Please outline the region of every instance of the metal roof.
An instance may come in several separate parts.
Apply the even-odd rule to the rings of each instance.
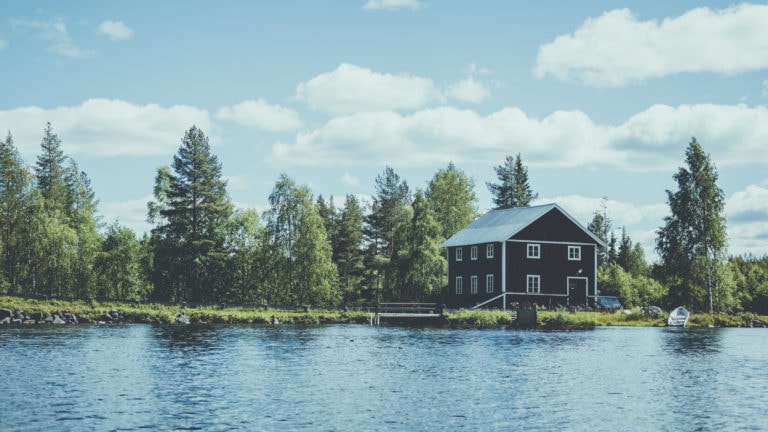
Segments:
[[[441,247],[448,247],[495,242],[502,242],[510,238],[553,209],[557,209],[564,215],[593,238],[600,245],[605,247],[604,243],[592,233],[586,229],[555,203],[536,206],[512,208],[508,209],[490,211],[479,218],[441,244]]]

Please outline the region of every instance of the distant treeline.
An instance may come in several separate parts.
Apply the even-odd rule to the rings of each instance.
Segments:
[[[439,300],[447,284],[445,255],[438,245],[479,216],[474,181],[452,163],[437,171],[424,189],[413,189],[389,166],[376,177],[372,203],[363,203],[354,195],[346,195],[342,206],[314,193],[285,174],[280,176],[268,198],[269,209],[260,215],[254,209],[236,209],[230,200],[220,164],[203,132],[194,126],[185,132],[169,166],[158,168],[147,218],[153,225],[152,232],[141,236],[116,222],[105,226],[98,217],[98,203],[87,175],[61,148],[61,142],[49,122],[43,132],[40,154],[32,167],[23,163],[10,132],[0,144],[0,294],[81,298],[110,298],[122,301],[349,306],[379,302]],[[674,195],[670,191],[672,215],[660,231],[659,250],[664,262],[649,268],[639,244],[633,244],[624,231],[617,242],[606,210],[597,210],[589,228],[612,246],[603,255],[599,273],[601,294],[619,294],[625,306],[685,303],[702,311],[711,297],[717,310],[768,313],[768,259],[749,257],[723,259],[724,246],[710,239],[704,248],[675,238],[681,227],[664,228],[675,220]],[[496,208],[524,206],[537,196],[528,185],[527,172],[519,154],[494,167],[500,183],[489,184]]]

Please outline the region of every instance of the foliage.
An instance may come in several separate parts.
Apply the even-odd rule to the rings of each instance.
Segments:
[[[708,156],[694,137],[686,149],[686,168],[681,167],[673,177],[679,187],[677,191],[666,190],[671,214],[664,219],[664,226],[657,231],[656,248],[662,260],[662,276],[669,287],[669,302],[673,304],[686,304],[697,310],[713,310],[715,298],[721,299],[719,307],[730,307],[728,300],[732,288],[724,271],[723,264],[726,247],[726,231],[724,215],[724,193],[717,185],[718,175]]]
[[[602,209],[594,211],[593,218],[587,226],[588,230],[598,237],[602,241],[606,244],[609,244],[609,237],[612,233],[612,221],[608,215],[605,200],[602,200]],[[609,259],[609,252],[603,248],[599,248],[598,252],[598,266],[602,267],[608,265],[611,261]]]
[[[368,245],[365,260],[368,271],[366,283],[375,291],[377,301],[391,299],[395,288],[393,284],[396,280],[396,269],[391,267],[393,254],[398,246],[395,241],[398,226],[410,219],[410,190],[406,181],[402,180],[391,167],[387,166],[382,174],[378,175],[375,180],[376,193],[374,197],[370,213],[365,218],[364,234]]]
[[[618,296],[622,305],[626,308],[638,306],[658,305],[663,304],[666,294],[665,288],[657,281],[647,276],[632,274],[616,263],[606,266],[598,268],[598,283],[601,295],[607,295]]]
[[[510,154],[506,157],[504,163],[494,168],[500,183],[497,184],[491,183],[486,184],[493,196],[494,209],[503,209],[528,206],[532,200],[533,200],[539,195],[533,192],[529,184],[527,167],[523,165],[520,153],[513,158]]]
[[[159,169],[155,184],[155,201],[149,204],[150,220],[156,224],[152,231],[155,249],[166,254],[163,260],[155,260],[155,297],[170,300],[200,302],[213,301],[221,297],[221,293],[224,289],[224,261],[227,255],[224,249],[225,233],[223,229],[233,210],[226,191],[226,181],[222,179],[221,166],[216,156],[211,153],[208,139],[199,128],[192,126],[184,135],[177,153],[173,158],[173,172],[165,168]]]
[[[363,212],[358,199],[353,195],[347,195],[344,206],[340,216],[336,221],[332,239],[333,249],[333,260],[337,267],[339,278],[339,286],[342,291],[342,304],[353,304],[367,298],[362,289],[364,271],[362,243],[363,239],[362,231],[363,225]]]
[[[409,223],[400,225],[398,238],[400,247],[392,258],[393,263],[392,267],[397,271],[396,289],[393,293],[392,300],[409,300],[422,301],[440,292],[443,284],[443,277],[446,267],[445,259],[440,251],[440,226],[433,217],[429,201],[425,197],[421,190],[416,193],[413,205],[413,213]]]
[[[473,180],[460,170],[451,162],[446,168],[438,170],[430,181],[425,196],[429,203],[435,219],[441,228],[440,235],[443,239],[447,239],[460,230],[471,223],[478,215],[477,204],[478,200],[474,190],[475,185]]]

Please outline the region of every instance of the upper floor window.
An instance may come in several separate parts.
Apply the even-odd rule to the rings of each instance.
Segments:
[[[477,260],[478,256],[478,250],[477,246],[472,246],[471,249],[471,260]]]
[[[528,244],[527,247],[527,258],[533,258],[537,259],[540,258],[540,244]]]
[[[463,280],[461,276],[457,276],[455,280],[455,290],[456,294],[462,294],[463,292]]]
[[[478,278],[476,275],[472,275],[474,276],[471,276],[470,285],[470,291],[472,294],[476,294],[477,293],[478,283]]]
[[[540,293],[540,275],[527,275],[527,279],[526,290],[527,293],[536,293],[536,294]]]
[[[486,246],[486,258],[490,259],[494,257],[494,246],[493,244],[489,244],[487,245]]]
[[[581,246],[568,246],[568,259],[571,260],[577,260],[575,261],[581,260]]]
[[[492,274],[487,274],[486,277],[486,293],[493,293],[494,291],[494,275]]]
[[[463,257],[463,249],[460,247],[455,249],[455,260],[458,261],[462,261]]]

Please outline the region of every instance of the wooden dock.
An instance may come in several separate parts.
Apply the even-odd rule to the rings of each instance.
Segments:
[[[382,321],[393,323],[415,323],[421,321],[436,321],[443,317],[441,309],[437,303],[380,303],[376,313],[370,313],[370,325],[381,325]]]

